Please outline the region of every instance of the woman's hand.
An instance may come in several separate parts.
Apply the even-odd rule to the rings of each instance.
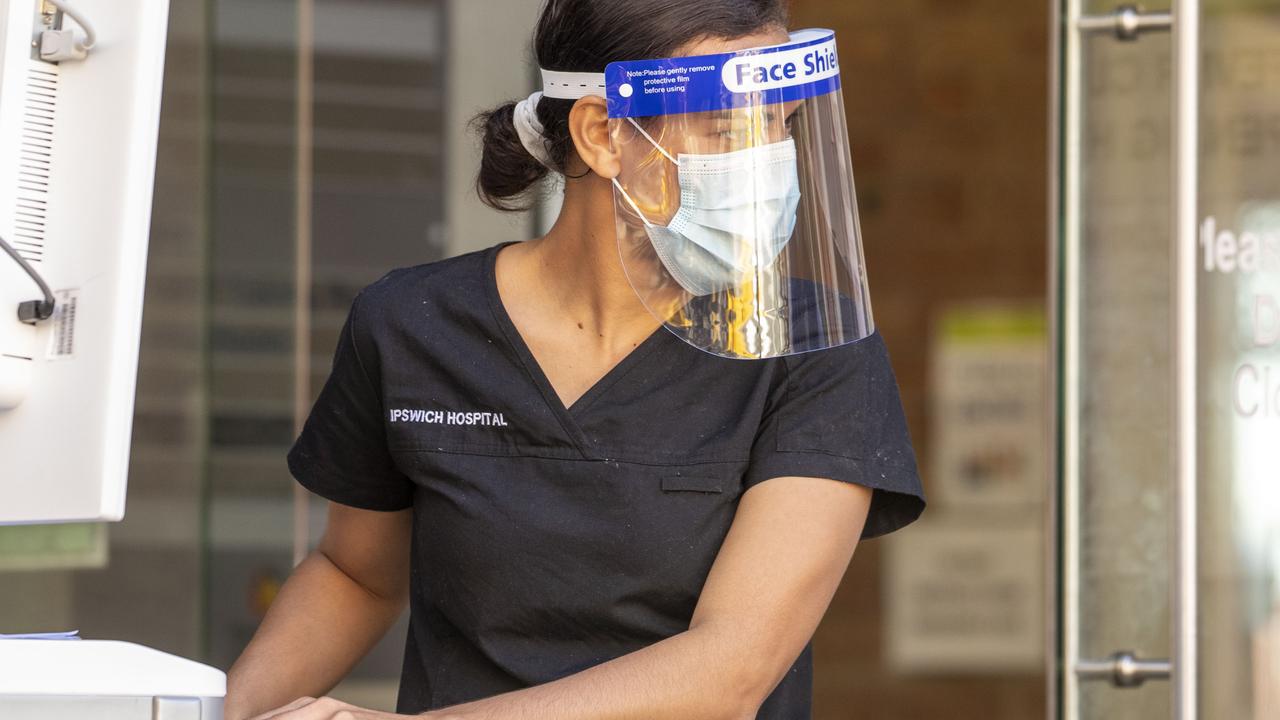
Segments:
[[[254,717],[250,720],[390,720],[394,718],[402,718],[415,717],[364,709],[328,697],[318,698],[302,697],[287,705]]]

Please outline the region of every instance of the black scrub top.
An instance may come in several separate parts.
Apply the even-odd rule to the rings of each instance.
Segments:
[[[288,458],[289,470],[306,488],[336,503],[383,512],[413,508],[410,620],[397,712],[419,713],[551,681],[634,651],[686,630],[702,587],[734,516],[737,501],[752,485],[780,476],[812,476],[875,488],[862,539],[887,534],[915,520],[926,505],[894,374],[880,334],[842,347],[772,360],[734,360],[707,354],[661,327],[569,408],[564,407],[500,302],[493,268],[499,247],[392,272],[361,291],[351,307],[326,384]],[[761,708],[758,719],[789,720],[811,717],[812,665],[811,642]]]

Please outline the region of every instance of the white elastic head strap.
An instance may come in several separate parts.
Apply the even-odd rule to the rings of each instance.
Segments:
[[[554,99],[575,100],[590,96],[604,96],[606,89],[605,76],[599,73],[564,72],[540,69],[544,88],[517,104],[514,115],[514,124],[522,143],[534,158],[547,167],[554,169],[546,145],[544,128],[536,116],[537,103],[544,97]],[[673,163],[679,165],[678,161],[632,118],[627,120],[661,153]]]
[[[604,74],[598,73],[565,72],[540,69],[543,82],[542,96],[554,99],[576,100],[588,96],[605,96],[607,88]],[[632,125],[667,158],[678,165],[678,161],[659,144],[632,118],[628,118]]]
[[[546,141],[545,129],[538,118],[536,110],[541,98],[574,100],[594,95],[603,97],[606,91],[604,75],[597,73],[580,73],[553,71],[542,69],[543,90],[534,93],[517,104],[514,111],[513,122],[522,144],[532,157],[547,168],[555,170]]]
[[[564,72],[541,69],[544,96],[553,99],[575,100],[589,96],[605,97],[606,89],[605,75],[600,73]]]

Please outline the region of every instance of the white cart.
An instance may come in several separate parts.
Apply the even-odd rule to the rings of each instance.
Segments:
[[[17,720],[221,720],[227,679],[220,670],[132,643],[86,640],[0,640],[0,719]]]

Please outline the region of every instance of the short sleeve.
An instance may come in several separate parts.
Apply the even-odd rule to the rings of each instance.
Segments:
[[[287,458],[289,471],[302,485],[318,495],[338,503],[368,510],[393,511],[412,507],[414,484],[396,468],[388,449],[376,347],[359,323],[359,296],[352,305],[339,337],[330,374]]]
[[[896,379],[883,338],[878,331],[862,340],[839,347],[783,358],[784,377],[770,401],[756,439],[744,484],[748,487],[772,478],[788,476],[819,477],[863,485],[875,489],[861,538],[866,539],[888,534],[916,520],[925,509],[926,502]]]

